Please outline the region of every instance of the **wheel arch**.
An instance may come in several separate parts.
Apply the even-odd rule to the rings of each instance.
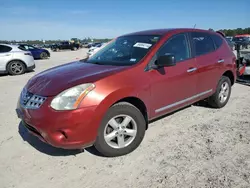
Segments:
[[[228,70],[224,72],[222,76],[225,76],[229,78],[231,82],[231,85],[234,85],[235,81],[235,77],[232,71],[230,70]]]
[[[13,61],[19,61],[23,63],[26,69],[27,67],[27,66],[25,62],[23,60],[19,59],[12,59],[8,61],[6,65],[6,71],[7,69],[9,64]]]
[[[103,117],[109,108],[116,104],[120,102],[127,102],[133,105],[138,108],[143,115],[147,124],[148,124],[149,110],[149,108],[143,99],[142,99],[137,95],[137,91],[135,88],[130,87],[126,88],[119,89],[108,94],[101,100],[97,102],[96,100],[95,104],[98,105],[98,106],[96,110],[99,113],[102,119]],[[86,106],[91,105],[85,103]],[[148,127],[148,125],[145,126]]]
[[[145,104],[142,100],[137,97],[131,96],[127,97],[125,97],[117,101],[113,104],[110,106],[112,106],[120,102],[127,102],[133,105],[137,108],[139,109],[143,116],[145,120],[146,124],[146,129],[148,129],[148,112],[147,108]]]

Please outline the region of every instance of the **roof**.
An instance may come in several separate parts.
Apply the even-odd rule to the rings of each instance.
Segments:
[[[123,35],[123,36],[134,35],[164,35],[170,32],[171,31],[180,31],[178,32],[184,31],[182,32],[189,31],[202,31],[211,32],[213,31],[199,29],[189,28],[167,28],[165,29],[158,29],[148,30],[140,31],[136,32]]]
[[[8,46],[14,48],[14,47],[18,47],[20,45],[12,44],[0,43],[0,45],[3,45]]]

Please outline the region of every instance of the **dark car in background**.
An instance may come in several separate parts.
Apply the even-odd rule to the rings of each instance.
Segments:
[[[236,43],[235,44],[240,46],[240,49],[249,49],[250,47],[250,35],[236,35],[233,39],[232,41]]]
[[[72,42],[64,41],[66,42],[62,42],[57,44],[52,45],[51,48],[52,51],[69,50],[73,50],[75,51],[79,49],[80,48],[80,44]]]
[[[94,42],[96,43],[92,43],[88,44],[87,48],[96,47],[101,45],[103,43],[99,42]]]
[[[19,44],[20,49],[27,50],[31,52],[35,60],[36,59],[46,59],[50,57],[50,52],[48,50],[41,48],[36,47],[32,45],[26,44]]]
[[[236,43],[230,39],[229,38],[225,38],[228,44],[231,48],[233,50],[235,50],[235,47]]]

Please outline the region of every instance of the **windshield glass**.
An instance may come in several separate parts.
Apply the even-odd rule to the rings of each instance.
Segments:
[[[88,58],[87,62],[89,63],[93,63],[107,65],[131,65],[135,64],[141,60],[155,44],[159,41],[160,37],[159,35],[133,35],[129,36],[123,36],[116,39],[108,44],[97,52],[92,56]]]

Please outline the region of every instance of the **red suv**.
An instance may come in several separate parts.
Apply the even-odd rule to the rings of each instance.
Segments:
[[[97,150],[105,156],[118,156],[127,154],[137,148],[143,139],[149,121],[201,100],[206,99],[213,108],[223,108],[228,102],[231,92],[231,86],[235,83],[236,75],[236,58],[225,39],[218,33],[211,31],[195,29],[162,29],[138,32],[121,36],[112,41],[89,58],[55,67],[40,73],[29,80],[21,93],[16,110],[18,117],[22,119],[23,124],[29,131],[45,142],[56,147],[70,149],[82,148],[94,145]]]

